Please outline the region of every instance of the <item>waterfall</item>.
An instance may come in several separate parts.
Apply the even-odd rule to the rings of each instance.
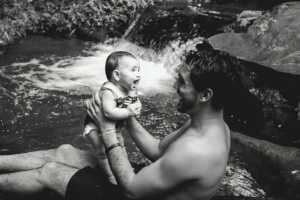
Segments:
[[[135,25],[136,23],[139,19],[141,15],[140,13],[138,14],[137,15],[135,19],[128,28],[125,32],[123,36],[122,37],[123,40],[126,36],[127,38],[127,36]]]
[[[174,92],[172,85],[174,81],[174,70],[180,63],[180,57],[185,50],[195,49],[195,45],[202,42],[203,38],[199,37],[188,41],[184,44],[180,45],[180,41],[173,41],[163,49],[158,51],[136,45],[124,39],[121,39],[113,44],[104,44],[100,43],[94,45],[88,49],[83,51],[87,56],[67,57],[63,57],[59,59],[54,55],[47,57],[34,57],[28,62],[16,62],[8,66],[4,66],[1,73],[6,77],[18,85],[17,93],[22,93],[27,96],[34,96],[41,95],[43,90],[77,91],[80,94],[89,94],[99,89],[102,84],[107,81],[105,73],[105,64],[107,56],[114,51],[128,51],[137,57],[141,65],[141,81],[139,87],[140,91],[145,94],[165,92]],[[124,37],[131,31],[140,16],[139,14],[123,36]],[[58,60],[51,64],[45,64],[45,59],[50,60]],[[10,74],[11,66],[16,72],[16,74]],[[29,91],[27,86],[34,86]],[[34,40],[33,42],[28,45],[34,45]]]

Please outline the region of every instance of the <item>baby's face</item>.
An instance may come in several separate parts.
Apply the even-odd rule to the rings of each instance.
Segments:
[[[118,83],[124,88],[128,90],[133,90],[131,91],[137,90],[137,86],[140,80],[140,66],[139,61],[131,57],[122,57],[124,58],[120,58],[118,62],[118,66],[117,70],[119,70],[120,74],[120,80]]]

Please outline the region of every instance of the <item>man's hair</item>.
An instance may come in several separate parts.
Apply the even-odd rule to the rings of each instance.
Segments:
[[[236,89],[237,85],[240,81],[238,77],[241,67],[240,62],[235,58],[231,56],[227,53],[215,50],[204,50],[200,51],[190,51],[184,54],[185,63],[191,67],[191,73],[190,77],[195,88],[199,92],[204,90],[208,88],[212,89],[213,93],[212,100],[212,105],[215,110],[223,109],[225,104],[229,99],[230,94]]]
[[[108,80],[111,80],[112,74],[113,71],[117,68],[119,60],[123,57],[127,57],[125,56],[131,57],[135,59],[136,59],[136,57],[129,53],[124,51],[117,51],[112,53],[108,56],[108,57],[106,61],[105,69],[106,75]]]

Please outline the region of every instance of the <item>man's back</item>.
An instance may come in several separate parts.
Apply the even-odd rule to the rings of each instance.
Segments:
[[[225,172],[230,145],[230,132],[227,126],[223,121],[216,120],[207,123],[204,127],[196,129],[190,126],[183,132],[180,131],[174,132],[174,135],[170,136],[168,146],[165,146],[165,151],[162,157],[167,162],[172,162],[172,165],[177,165],[176,171],[167,172],[173,176],[180,176],[191,177],[191,179],[181,184],[172,190],[165,196],[161,199],[175,200],[210,199],[216,192]]]

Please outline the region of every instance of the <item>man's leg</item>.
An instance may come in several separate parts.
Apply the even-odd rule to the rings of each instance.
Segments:
[[[0,171],[10,171],[8,172],[17,171],[22,171],[40,168],[41,167],[50,162],[56,162],[60,163],[80,169],[86,166],[90,166],[94,168],[96,165],[96,159],[93,153],[77,149],[71,145],[65,144],[56,149],[41,151],[32,152],[20,154],[12,155],[0,155]]]
[[[74,168],[66,165],[54,162],[51,162],[46,164],[40,168],[27,171],[18,172],[0,175],[0,189],[1,191],[18,193],[23,194],[32,194],[43,191],[44,189],[49,188],[65,197],[67,185],[71,178],[79,169]]]

